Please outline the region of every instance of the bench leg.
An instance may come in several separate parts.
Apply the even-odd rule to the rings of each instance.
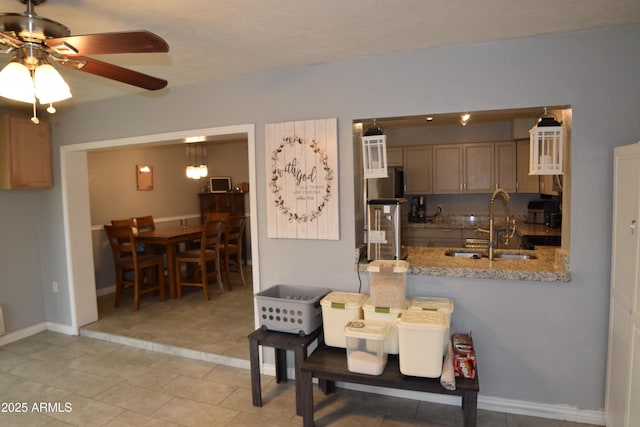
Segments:
[[[259,358],[259,348],[258,341],[253,339],[249,339],[250,353],[250,362],[251,378],[252,396],[253,406],[262,407],[261,390],[260,363]]]
[[[462,406],[464,417],[464,427],[476,427],[477,411],[477,392],[465,392],[462,397]]]
[[[276,361],[275,359],[276,377],[276,383],[287,382],[287,372],[286,353],[286,349],[276,348],[275,353]]]
[[[303,427],[313,427],[314,425],[313,391],[312,374],[310,371],[301,371],[299,380],[296,378],[296,383],[300,382],[300,395],[296,397],[299,399],[302,412],[303,422]]]

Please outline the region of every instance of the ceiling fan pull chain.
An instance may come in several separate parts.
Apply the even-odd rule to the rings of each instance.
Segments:
[[[36,104],[35,99],[32,105],[33,105],[33,116],[31,119],[31,121],[35,124],[39,124],[39,120],[37,116]]]

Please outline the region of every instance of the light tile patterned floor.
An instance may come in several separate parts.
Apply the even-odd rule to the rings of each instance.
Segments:
[[[85,333],[95,333],[104,339],[67,336],[49,331],[0,347],[0,421],[1,426],[227,426],[231,427],[256,426],[302,426],[302,419],[295,415],[295,383],[276,384],[273,377],[263,376],[263,408],[252,407],[246,335],[253,330],[252,294],[250,285],[221,295],[213,295],[211,301],[205,303],[200,293],[189,294],[182,299],[160,302],[151,297],[143,297],[139,313],[125,305],[116,311],[112,307],[113,297],[100,298],[100,321],[89,327]],[[413,426],[462,426],[462,413],[457,407],[340,389],[334,394],[325,397],[317,388],[314,393],[316,426],[408,427]],[[479,410],[478,427],[581,427],[585,425]],[[157,340],[155,352],[115,342],[112,333],[131,340],[138,347],[144,347],[149,340]],[[193,359],[204,354],[223,363]],[[240,361],[247,363],[245,367],[236,367]]]

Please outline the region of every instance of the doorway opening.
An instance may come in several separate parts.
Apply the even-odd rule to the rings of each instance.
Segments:
[[[190,137],[203,135],[210,140],[241,135],[246,138],[248,146],[249,176],[249,188],[256,188],[255,139],[255,126],[251,124],[190,130],[76,144],[61,147],[61,174],[64,232],[69,290],[69,307],[72,330],[78,335],[80,327],[98,320],[97,301],[93,259],[86,254],[93,254],[92,247],[87,158],[87,152],[94,150],[149,145],[163,145],[179,143]],[[256,191],[249,193],[252,264],[253,289],[256,293],[260,289],[259,276],[259,257],[257,219],[255,214],[256,204]]]

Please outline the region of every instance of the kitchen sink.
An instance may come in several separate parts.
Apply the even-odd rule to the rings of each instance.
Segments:
[[[445,253],[446,256],[456,257],[460,258],[479,259],[484,255],[479,252],[474,251],[452,250],[447,250]]]
[[[500,253],[494,253],[494,259],[503,259],[522,260],[537,259],[537,256],[533,254],[521,253],[502,252]]]

